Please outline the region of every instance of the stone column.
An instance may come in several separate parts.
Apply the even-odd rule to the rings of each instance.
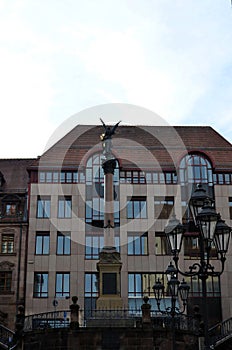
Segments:
[[[116,167],[116,161],[115,159],[111,159],[104,162],[103,161],[102,167],[104,171],[104,246],[103,250],[106,248],[108,251],[110,247],[110,249],[115,250],[114,231],[114,196],[113,179],[114,171]]]

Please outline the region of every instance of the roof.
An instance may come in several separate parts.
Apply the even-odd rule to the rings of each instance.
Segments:
[[[134,167],[147,168],[153,168],[172,169],[178,167],[180,160],[186,153],[195,152],[203,152],[211,161],[213,166],[216,171],[232,171],[232,145],[210,126],[119,126],[115,134],[112,139],[113,151],[120,162],[120,165],[124,168]],[[102,150],[100,136],[104,131],[103,126],[89,125],[78,125],[73,129],[37,159],[33,162],[31,169],[39,167],[52,168],[52,167],[73,168],[84,165],[89,155]]]
[[[28,159],[24,158],[26,159],[0,159],[0,173],[2,174],[4,181],[4,183],[1,189],[2,192],[14,192],[16,193],[25,192],[27,189],[29,177],[28,174],[27,169],[35,159]]]

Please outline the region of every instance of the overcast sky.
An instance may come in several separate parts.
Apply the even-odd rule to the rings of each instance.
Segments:
[[[42,154],[48,140],[57,127],[71,116],[76,115],[76,123],[94,124],[99,123],[99,115],[92,113],[89,119],[78,117],[78,113],[87,108],[103,104],[122,103],[137,105],[155,112],[172,125],[210,125],[231,142],[232,138],[232,9],[230,0],[63,0],[0,0],[0,102],[1,123],[0,158],[25,157],[35,157]],[[153,119],[148,117],[141,124],[153,124]],[[101,115],[105,121],[111,121],[110,115]],[[133,124],[136,120],[126,120]]]

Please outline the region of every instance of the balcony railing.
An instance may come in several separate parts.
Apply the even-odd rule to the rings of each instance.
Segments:
[[[17,342],[15,338],[15,333],[6,327],[2,325],[0,325],[0,347],[4,349],[12,350],[17,347]]]

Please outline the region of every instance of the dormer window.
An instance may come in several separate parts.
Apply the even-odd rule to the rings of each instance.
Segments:
[[[5,215],[8,216],[16,216],[17,211],[16,208],[17,210],[17,205],[14,203],[6,203],[5,208]]]

